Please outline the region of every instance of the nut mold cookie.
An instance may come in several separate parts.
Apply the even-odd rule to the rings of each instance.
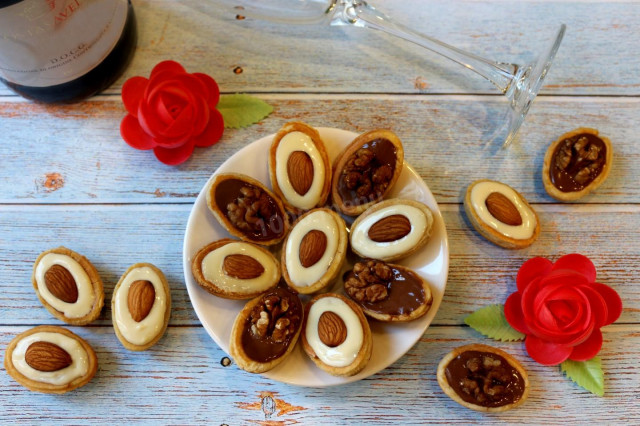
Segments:
[[[112,310],[112,323],[117,337],[125,348],[134,351],[143,351],[154,345],[164,334],[168,325],[171,312],[171,297],[168,283],[162,271],[150,263],[137,263],[129,267],[122,276],[114,289],[111,306]]]
[[[424,204],[413,200],[403,199],[389,199],[380,202],[370,207],[353,221],[349,237],[352,251],[361,257],[379,259],[385,261],[393,261],[409,256],[424,246],[430,238],[434,220],[431,210]]]
[[[360,307],[352,301],[341,295],[330,293],[316,295],[305,307],[305,321],[303,325],[302,344],[304,350],[313,362],[321,369],[335,376],[352,376],[363,370],[371,358],[372,350],[372,334],[368,323]]]
[[[410,269],[401,265],[391,264],[378,260],[363,260],[355,263],[352,270],[345,273],[344,278],[344,288],[347,295],[362,308],[363,312],[369,317],[386,322],[405,322],[419,318],[426,314],[432,305],[433,299],[430,287],[427,281]]]
[[[537,214],[521,194],[511,187],[501,182],[483,179],[473,182],[467,189],[464,200],[464,209],[469,220],[476,230],[484,237],[495,244],[508,249],[520,249],[530,246],[537,238],[540,232],[540,224]]]
[[[303,307],[298,295],[284,286],[280,286],[248,302],[236,317],[231,331],[230,346],[230,354],[238,366],[244,370],[253,373],[262,373],[272,369],[283,361],[293,350],[301,332],[303,320]]]
[[[336,158],[333,169],[332,188],[332,199],[335,206],[343,213],[350,216],[356,216],[372,205],[383,199],[396,182],[402,170],[404,162],[404,150],[400,140],[392,131],[384,129],[377,129],[362,134],[355,138]]]
[[[89,382],[97,372],[98,362],[95,352],[85,340],[68,330],[55,326],[38,326],[22,333],[15,337],[6,348],[4,363],[7,373],[23,386],[33,391],[55,394],[62,394],[83,386]]]
[[[269,290],[277,285],[281,277],[280,263],[271,252],[260,246],[251,243],[226,238],[213,242],[198,251],[192,260],[191,269],[195,280],[204,289],[217,296],[229,299],[250,299]]]
[[[490,346],[479,344],[469,344],[455,349],[445,356],[438,365],[437,374],[438,383],[443,391],[456,402],[475,411],[488,412],[503,412],[521,405],[527,398],[530,387],[527,372],[517,360],[507,353],[501,350]]]
[[[63,246],[42,252],[33,264],[32,283],[39,300],[48,311],[57,318],[69,324],[76,325],[85,325],[91,323],[100,315],[104,302],[104,293],[102,280],[93,264],[85,257]]]
[[[563,201],[574,201],[584,196],[599,187],[609,175],[613,160],[613,150],[609,139],[599,134],[598,130],[590,128],[579,128],[564,134],[548,147],[543,164],[542,175],[544,186],[548,194],[554,198]]]
[[[332,167],[325,146],[317,130],[301,122],[289,122],[284,125],[275,136],[269,151],[269,176],[274,193],[279,196],[287,209],[295,213],[301,212],[325,205],[331,189]]]
[[[258,180],[246,175],[235,173],[223,173],[215,176],[207,190],[207,206],[217,220],[231,235],[246,241],[264,245],[273,245],[281,242],[289,228],[289,218],[281,200]]]
[[[310,294],[328,287],[338,276],[346,258],[348,241],[345,221],[339,215],[330,209],[322,208],[312,210],[299,217],[293,225],[284,242],[281,257],[283,276],[288,285],[300,294]]]

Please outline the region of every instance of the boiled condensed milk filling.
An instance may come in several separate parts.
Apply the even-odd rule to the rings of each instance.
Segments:
[[[329,268],[336,254],[339,240],[339,230],[338,225],[332,215],[325,211],[317,211],[309,214],[300,221],[291,231],[286,244],[286,265],[289,277],[294,284],[299,287],[312,285],[322,278]],[[317,230],[325,233],[327,244],[323,256],[314,264],[306,268],[301,264],[299,255],[301,242],[308,232],[313,230]]]
[[[307,341],[318,357],[324,363],[333,367],[344,367],[353,363],[357,357],[364,342],[364,334],[361,322],[357,314],[351,309],[347,303],[335,297],[324,297],[314,302],[310,309],[305,332]],[[343,321],[347,330],[347,336],[344,342],[335,347],[331,347],[324,344],[320,339],[318,332],[318,325],[320,317],[326,311],[331,311],[340,317]]]
[[[75,339],[59,333],[51,332],[39,332],[30,335],[20,340],[16,346],[12,353],[12,362],[15,368],[24,376],[32,380],[53,385],[65,385],[77,378],[87,374],[89,366],[88,354],[80,343]],[[50,372],[41,371],[33,368],[26,362],[25,356],[28,348],[35,342],[46,342],[54,344],[65,350],[71,356],[72,362],[69,366],[59,370]]]
[[[75,260],[67,255],[55,253],[48,253],[41,259],[36,268],[36,281],[39,293],[48,304],[68,318],[80,318],[85,316],[90,313],[93,307],[95,299],[94,289],[89,276],[82,266]],[[78,291],[78,299],[73,303],[68,303],[55,297],[49,290],[46,285],[45,276],[46,272],[54,265],[58,265],[70,272],[76,284]]]
[[[208,253],[202,260],[202,273],[205,279],[213,283],[218,287],[226,291],[233,292],[252,292],[266,290],[272,286],[278,275],[278,265],[265,253],[261,250],[249,244],[238,242],[233,242],[224,245]],[[227,275],[224,271],[224,261],[227,256],[236,254],[250,256],[260,263],[265,270],[260,276],[250,279],[240,279]]]
[[[126,340],[135,345],[143,345],[148,343],[159,334],[164,325],[167,302],[167,296],[161,279],[153,269],[147,266],[132,269],[124,279],[121,284],[115,297],[115,316],[119,331]],[[153,285],[155,292],[155,298],[154,303],[148,315],[142,321],[137,322],[133,319],[128,307],[128,296],[131,285],[137,281],[148,281]]]
[[[379,210],[366,217],[352,232],[351,242],[353,247],[364,257],[378,258],[387,257],[406,252],[419,243],[428,225],[426,216],[423,211],[418,208],[407,205],[401,204],[399,205],[393,205]],[[369,231],[372,226],[383,218],[393,215],[401,215],[406,217],[409,221],[411,225],[411,229],[409,233],[403,237],[394,241],[384,242],[378,242],[374,241],[369,238]]]
[[[295,207],[306,210],[315,207],[318,202],[323,190],[325,182],[325,166],[320,152],[313,142],[310,136],[302,132],[295,131],[287,134],[280,141],[276,150],[276,176],[278,184],[288,202]],[[289,156],[296,151],[301,151],[306,153],[312,161],[314,173],[312,183],[310,187],[306,193],[302,195],[295,191],[289,179],[287,167]]]
[[[471,203],[475,211],[482,221],[505,236],[510,238],[523,240],[531,238],[536,228],[536,217],[532,210],[526,205],[521,197],[511,188],[503,184],[495,182],[480,182],[472,188],[470,197]],[[505,224],[494,217],[489,211],[486,205],[487,198],[492,192],[497,192],[505,196],[517,209],[522,219],[522,224],[517,226]]]

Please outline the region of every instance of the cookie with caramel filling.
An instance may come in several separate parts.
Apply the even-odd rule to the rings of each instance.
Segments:
[[[507,353],[501,350],[490,346],[479,344],[469,344],[455,349],[444,357],[438,365],[437,374],[438,383],[444,392],[456,402],[475,411],[488,412],[502,412],[516,407],[524,403],[529,393],[530,387],[527,372],[517,360]]]
[[[285,287],[281,286],[270,291],[249,301],[235,319],[231,332],[230,347],[230,354],[239,367],[251,373],[260,373],[268,371],[282,362],[293,350],[300,334],[303,321],[303,306],[298,296]]]
[[[243,240],[263,245],[271,245],[279,243],[284,237],[289,227],[289,218],[280,199],[268,189],[259,181],[246,175],[236,173],[216,174],[207,191],[207,206],[219,222],[230,234]]]
[[[366,315],[381,321],[392,322],[404,322],[416,319],[426,314],[431,306],[433,298],[429,285],[426,280],[410,269],[400,265],[386,263],[378,260],[365,260],[355,263],[353,269],[344,274],[344,288],[347,295],[362,308]]]
[[[269,176],[274,193],[278,195],[288,210],[297,213],[325,205],[331,189],[331,164],[324,143],[316,129],[301,122],[289,122],[284,125],[275,136],[269,151]]]
[[[563,135],[550,145],[545,156],[542,173],[543,183],[548,194],[554,198],[563,201],[574,201],[584,196],[599,187],[609,175],[613,160],[613,150],[609,139],[599,134],[598,130],[590,128],[578,128]]]
[[[397,180],[403,168],[404,151],[400,140],[391,130],[379,129],[362,134],[352,141],[338,156],[335,161],[332,182],[332,199],[336,207],[343,213],[350,216],[356,216],[383,198],[393,186]]]

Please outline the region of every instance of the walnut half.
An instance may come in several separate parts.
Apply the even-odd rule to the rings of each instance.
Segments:
[[[291,313],[289,309],[291,302],[285,297],[274,295],[267,295],[264,299],[253,308],[250,317],[252,334],[257,338],[264,339],[271,338],[274,342],[279,343],[285,342],[287,338],[295,334],[300,320],[299,316]]]
[[[383,262],[373,260],[369,260],[364,262],[357,262],[354,266],[352,272],[346,280],[344,284],[345,290],[349,296],[358,302],[366,302],[373,303],[385,300],[388,296],[387,285],[393,274],[391,268]]]

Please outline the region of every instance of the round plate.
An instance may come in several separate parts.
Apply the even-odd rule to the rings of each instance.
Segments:
[[[446,232],[443,220],[434,197],[420,176],[405,162],[401,175],[386,198],[406,198],[421,201],[434,212],[433,234],[426,246],[409,257],[397,262],[414,270],[431,284],[433,303],[427,314],[419,319],[406,323],[385,323],[370,321],[373,340],[373,355],[363,372],[350,377],[337,377],[320,370],[306,355],[300,345],[277,367],[263,374],[267,378],[295,385],[319,387],[350,383],[370,376],[389,366],[406,353],[422,336],[436,314],[442,299],[446,285],[449,262],[449,252]],[[274,135],[269,135],[246,146],[233,155],[218,168],[201,191],[194,204],[186,228],[183,250],[183,267],[188,294],[199,320],[212,338],[228,354],[232,323],[247,301],[223,299],[208,293],[195,282],[191,270],[191,262],[198,250],[213,241],[230,236],[211,214],[206,203],[206,190],[215,174],[233,172],[246,174],[257,179],[270,188],[267,159]],[[331,162],[358,135],[352,132],[331,128],[317,128],[325,144]],[[339,279],[331,291],[342,292],[342,283]]]

